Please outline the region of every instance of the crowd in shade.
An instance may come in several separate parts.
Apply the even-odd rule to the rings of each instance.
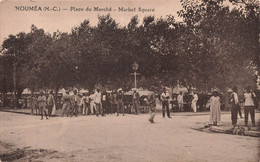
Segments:
[[[121,88],[111,91],[101,91],[98,87],[91,93],[87,91],[82,93],[75,89],[73,91],[65,90],[65,92],[62,96],[61,101],[62,106],[61,109],[62,110],[61,117],[65,116],[70,117],[82,115],[82,116],[91,115],[102,116],[116,114],[118,117],[121,113],[124,117],[128,105],[124,103],[125,94]],[[255,109],[258,107],[256,94],[252,90],[250,86],[246,86],[243,97],[239,97],[237,88],[235,85],[229,92],[229,104],[231,111],[231,118],[232,124],[235,128],[237,125],[238,114],[242,118],[241,106],[244,110],[245,126],[248,126],[248,118],[250,113],[253,128],[255,125]],[[152,91],[149,92],[142,101],[147,108],[150,115],[148,121],[154,124],[154,118],[156,114],[156,109],[161,105],[162,115],[163,119],[167,115],[168,118],[172,118],[169,107],[171,99],[172,98],[166,88],[163,88],[158,98],[162,104],[156,105],[156,94]],[[45,114],[46,120],[49,117],[56,116],[56,108],[55,101],[52,90],[47,94],[45,94],[42,90],[37,97],[32,96],[30,99],[31,114],[34,114],[35,109],[36,114],[40,114],[42,120]],[[221,121],[221,99],[219,90],[213,89],[209,100],[210,116],[209,120],[211,124],[216,125]],[[134,89],[131,94],[131,102],[130,113],[137,115],[140,113],[140,107],[141,98],[139,92]],[[199,99],[197,92],[193,90],[193,94],[191,102],[191,107],[194,113],[196,113],[198,104],[197,103]],[[177,97],[177,105],[179,110],[183,112],[184,98],[184,94],[180,91]]]

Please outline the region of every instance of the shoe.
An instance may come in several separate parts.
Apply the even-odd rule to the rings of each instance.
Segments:
[[[149,119],[148,121],[151,121],[149,122],[154,123],[153,119]]]
[[[168,118],[173,118],[170,116],[168,116]]]

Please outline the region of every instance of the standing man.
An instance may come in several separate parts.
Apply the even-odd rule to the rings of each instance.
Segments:
[[[47,101],[48,112],[48,116],[51,117],[52,111],[53,105],[54,107],[54,102],[53,91],[51,90],[48,96]]]
[[[98,87],[94,95],[94,101],[96,108],[96,116],[100,115],[99,114],[103,116],[104,116],[103,111],[101,107],[101,93],[99,88]]]
[[[192,108],[194,112],[197,112],[197,106],[198,96],[196,91],[193,92],[193,97],[191,105],[192,105]]]
[[[46,96],[45,96],[43,91],[40,91],[40,95],[39,95],[37,100],[38,102],[39,107],[41,114],[41,120],[43,120],[43,111],[46,117],[46,119],[48,119],[46,109]]]
[[[102,94],[102,111],[103,109],[104,113],[107,113],[108,109],[106,108],[108,107],[107,102],[107,94],[105,90]]]
[[[107,106],[106,113],[109,114],[111,113],[111,94],[107,92],[106,95],[106,104]]]
[[[94,110],[96,112],[94,100],[94,94],[92,94],[89,96],[90,110],[90,114],[94,115]]]
[[[32,95],[30,98],[30,106],[31,110],[31,114],[32,116],[35,108],[36,111],[36,116],[37,114],[37,107],[36,109],[37,103],[36,98]]]
[[[70,111],[71,118],[74,114],[75,116],[76,118],[78,114],[78,110],[80,102],[80,97],[78,93],[77,94],[77,90],[74,90],[73,93],[74,93],[71,97],[71,113]]]
[[[150,110],[150,116],[149,121],[152,123],[154,123],[154,118],[156,114],[156,109],[155,96],[154,92],[150,92],[147,97],[148,99],[149,106]]]
[[[117,112],[117,116],[119,116],[119,111],[121,110],[124,117],[124,104],[123,100],[124,96],[122,89],[120,87],[118,94],[118,101]]]
[[[184,104],[182,91],[181,90],[177,98],[179,110],[182,111],[183,111],[183,104]]]
[[[255,93],[251,91],[251,86],[247,86],[246,89],[246,93],[244,93],[244,104],[245,120],[245,126],[249,125],[248,124],[248,115],[250,114],[253,127],[255,127],[255,111],[254,109],[256,105],[254,104],[254,100],[256,97]]]
[[[113,90],[112,94],[111,95],[111,113],[115,113],[117,108],[118,102],[118,93],[117,95],[116,90]]]
[[[132,99],[133,104],[133,108],[135,111],[135,115],[137,115],[139,111],[139,107],[140,95],[139,94],[135,89],[133,95],[133,101]]]
[[[63,104],[62,107],[62,117],[64,114],[66,110],[67,118],[70,112],[70,106],[71,98],[69,94],[69,92],[67,89],[66,92],[63,96],[61,100]]]
[[[84,92],[82,99],[81,100],[81,104],[80,104],[82,107],[82,115],[87,115],[88,114],[89,100],[89,96],[85,93]]]
[[[165,115],[165,107],[166,109],[168,118],[171,118],[169,108],[169,102],[170,96],[168,92],[167,93],[165,86],[163,89],[163,93],[161,94],[162,106],[162,114],[164,119]]]
[[[239,106],[239,101],[237,92],[237,88],[235,85],[233,88],[233,92],[232,92],[230,97],[231,109],[231,115],[232,125],[235,127],[237,123],[237,117]]]

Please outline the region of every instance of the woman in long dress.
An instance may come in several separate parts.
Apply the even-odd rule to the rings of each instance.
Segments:
[[[213,122],[213,125],[217,125],[217,121],[218,123],[221,119],[220,103],[220,98],[218,92],[219,91],[214,90],[212,94],[212,97],[210,99],[210,121]]]

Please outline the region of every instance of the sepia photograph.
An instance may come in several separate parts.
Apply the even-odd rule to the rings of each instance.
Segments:
[[[260,24],[260,2],[255,0],[87,0],[0,0],[0,162],[172,162],[260,162]]]

